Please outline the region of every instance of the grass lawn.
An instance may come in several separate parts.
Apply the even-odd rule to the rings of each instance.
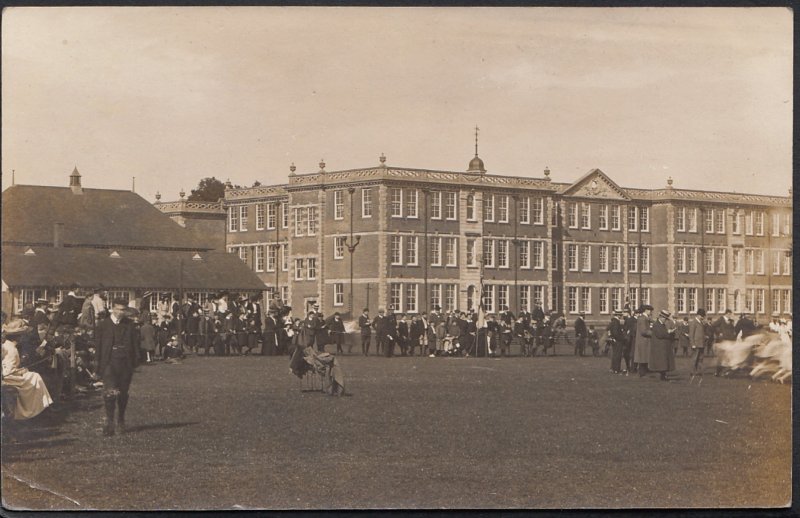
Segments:
[[[340,399],[302,390],[302,383],[288,372],[288,359],[280,357],[191,357],[179,365],[158,364],[140,367],[134,378],[127,420],[131,433],[106,438],[101,435],[103,412],[99,394],[75,399],[61,415],[42,416],[20,426],[14,443],[4,429],[2,459],[4,505],[11,508],[126,509],[335,508],[501,508],[782,506],[789,504],[791,491],[791,386],[706,375],[702,383],[688,381],[689,360],[679,358],[673,383],[610,374],[607,358],[564,356],[508,359],[392,358],[343,356],[349,395]]]

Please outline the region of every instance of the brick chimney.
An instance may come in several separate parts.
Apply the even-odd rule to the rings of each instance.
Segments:
[[[70,176],[70,181],[69,185],[73,193],[77,195],[83,194],[82,190],[81,181],[81,176],[76,166]]]

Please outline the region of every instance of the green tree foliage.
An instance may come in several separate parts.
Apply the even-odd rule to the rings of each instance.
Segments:
[[[187,197],[189,201],[204,201],[215,202],[224,197],[225,186],[223,182],[213,177],[207,178],[206,177],[200,181],[197,188],[191,190],[191,194]]]

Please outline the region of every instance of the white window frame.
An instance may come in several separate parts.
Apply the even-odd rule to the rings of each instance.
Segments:
[[[611,229],[613,231],[621,231],[622,228],[621,223],[621,205],[611,205],[610,219]]]
[[[649,206],[644,206],[639,208],[639,228],[641,232],[649,233],[649,227],[650,227],[649,223],[650,219],[649,214]]]
[[[339,307],[344,305],[344,287],[343,283],[333,283],[333,292],[334,298],[333,305]]]
[[[765,215],[764,211],[755,211],[754,216],[754,225],[755,235],[760,236],[764,236],[765,230],[765,219],[764,215]]]
[[[456,294],[457,290],[457,286],[454,284],[444,284],[444,303],[442,306],[445,311],[450,310],[454,310],[458,307]]]
[[[405,217],[408,219],[419,219],[419,201],[418,190],[414,188],[405,189],[405,195],[404,193],[405,201]]]
[[[580,264],[582,272],[592,272],[591,265],[591,245],[581,245],[580,250],[580,260],[581,264]]]
[[[579,304],[580,310],[588,314],[592,314],[591,307],[592,309],[591,300],[591,287],[581,286],[579,292]]]
[[[393,307],[395,312],[399,313],[403,313],[402,302],[402,298],[403,288],[401,283],[390,283],[389,298],[390,305]]]
[[[754,253],[755,267],[755,271],[757,275],[764,275],[765,271],[765,258],[763,249],[757,249]]]
[[[716,303],[716,309],[718,313],[724,313],[727,309],[727,288],[717,288],[715,293]]]
[[[587,202],[582,202],[580,208],[580,223],[581,229],[586,230],[591,230],[591,204]]]
[[[715,228],[714,209],[706,209],[702,211],[704,216],[704,220],[703,225],[705,235],[706,234],[712,234],[715,232]]]
[[[579,257],[578,244],[568,243],[567,246],[567,269],[571,272],[575,272],[579,271]]]
[[[573,229],[579,229],[578,202],[568,202],[568,228]]]
[[[431,266],[442,266],[442,237],[431,237],[430,240],[430,246]]]
[[[344,190],[339,189],[333,191],[334,218],[334,220],[344,220]]]
[[[531,220],[534,225],[545,225],[544,210],[544,197],[538,196],[533,198],[531,205]]]
[[[599,245],[598,250],[598,254],[599,272],[609,272],[609,247],[606,245]]]
[[[444,194],[444,214],[445,220],[450,221],[454,221],[458,219],[458,212],[457,193],[452,191],[446,191]]]
[[[256,230],[264,230],[265,226],[265,204],[261,203],[256,203]]]
[[[737,210],[733,210],[732,215],[732,220],[731,224],[732,228],[732,235],[740,235],[742,230],[741,219],[741,212]]]
[[[256,245],[255,248],[255,253],[254,270],[257,272],[264,272],[264,245]]]
[[[281,224],[282,228],[287,229],[289,225],[289,210],[288,203],[284,202],[280,202],[281,210]]]
[[[484,193],[483,200],[483,218],[484,222],[494,222],[495,220],[494,198],[493,194]]]
[[[228,232],[239,232],[239,212],[238,207],[234,206],[228,208]]]
[[[633,206],[628,206],[627,223],[629,232],[637,232],[639,225],[639,212],[637,206],[631,205]]]
[[[687,266],[686,268],[688,273],[698,273],[699,270],[697,248],[695,247],[687,247],[686,252],[687,256],[686,258]]]
[[[755,255],[754,250],[750,249],[745,249],[745,273],[748,275],[753,275],[755,272]]]
[[[676,207],[676,232],[686,232],[686,211],[685,207]]]
[[[528,196],[519,196],[516,203],[517,207],[518,217],[519,223],[522,224],[528,225],[531,223],[531,219],[530,200]]]
[[[362,219],[372,218],[372,210],[373,206],[372,197],[372,188],[361,188],[361,215]]]
[[[540,240],[536,240],[528,243],[532,243],[531,258],[531,263],[534,269],[539,270],[544,269],[545,265],[545,242]]]
[[[266,272],[275,272],[277,265],[277,250],[274,246],[270,245],[266,245],[267,249],[266,258]]]
[[[477,221],[476,212],[476,197],[472,194],[468,194],[466,198],[466,203],[465,207],[466,217],[467,221],[472,222]]]
[[[307,222],[308,226],[307,231],[307,236],[316,236],[318,225],[318,219],[317,221],[318,214],[317,207],[313,206],[306,208],[307,214]]]
[[[786,252],[784,252],[783,257],[783,275],[787,276],[791,276],[792,272],[792,257]]]
[[[639,259],[638,247],[636,245],[628,246],[628,263],[627,265],[629,273],[638,273]]]
[[[509,285],[496,285],[496,302],[498,311],[502,311],[504,307],[509,307]]]
[[[754,227],[754,219],[753,210],[748,210],[745,215],[745,235],[750,236],[754,235],[753,231]]]
[[[705,273],[712,274],[715,272],[715,249],[707,246],[703,254],[704,258],[703,259],[704,263]]]
[[[609,206],[606,204],[599,204],[598,207],[598,228],[601,230],[609,230]]]
[[[239,207],[240,216],[239,214],[239,231],[243,232],[248,230],[248,215],[249,213],[247,205],[243,205]]]
[[[346,248],[345,241],[347,237],[339,236],[334,236],[334,252],[333,256],[334,260],[340,260],[344,259],[344,252]]]
[[[507,269],[510,267],[509,252],[509,240],[500,239],[496,241],[497,255],[497,267],[503,269]]]
[[[624,253],[624,248],[620,245],[615,246],[611,246],[609,251],[610,255],[610,268],[612,272],[617,273],[622,272],[622,268]]]
[[[289,261],[288,244],[281,244],[281,271],[288,271],[289,267]],[[288,300],[286,297],[284,300]]]
[[[509,223],[509,195],[497,195],[497,211],[498,223]]]
[[[307,280],[316,280],[316,258],[306,258],[306,269],[307,277],[306,275]]]
[[[392,266],[399,266],[403,265],[403,236],[399,235],[392,235],[390,241],[390,262]]]
[[[274,230],[278,224],[277,217],[278,219],[278,203],[268,203],[266,210],[266,228],[269,230]],[[259,204],[260,207],[262,204]]]
[[[521,240],[518,245],[519,263],[518,268],[523,269],[530,269],[532,264],[531,257],[531,241],[525,240]]]
[[[407,266],[419,266],[419,240],[418,236],[405,236],[405,257]]]
[[[455,237],[445,237],[444,240],[444,261],[447,267],[458,267],[458,239]]]
[[[698,222],[697,207],[687,208],[687,214],[686,212],[687,220],[687,231],[691,233],[697,233],[698,229]]]
[[[734,248],[732,252],[732,266],[733,274],[740,274],[743,272],[742,249]]]
[[[609,302],[610,288],[606,287],[600,287],[598,292],[599,300],[599,314],[609,314]]]
[[[568,302],[567,309],[570,314],[575,314],[579,313],[579,302],[578,287],[574,286],[569,286],[567,290],[568,294]]]
[[[675,247],[675,257],[676,271],[679,273],[686,273],[687,269],[686,268],[686,247]]]
[[[299,281],[303,281],[303,274],[305,270],[305,260],[302,258],[295,258],[295,269],[294,280]]]
[[[294,235],[296,237],[304,237],[308,225],[307,220],[307,211],[303,208],[295,208],[294,211],[295,228]]]
[[[491,268],[495,268],[495,248],[496,248],[494,239],[487,238],[483,238],[483,244],[482,248],[483,254],[484,267]]]
[[[442,191],[432,191],[431,194],[431,203],[430,207],[432,220],[442,220]]]
[[[725,225],[727,215],[726,213],[726,209],[722,208],[720,209],[716,209],[715,214],[715,232],[718,234],[726,234],[726,223]]]
[[[403,189],[398,187],[390,187],[389,192],[390,218],[403,218],[404,200]]]

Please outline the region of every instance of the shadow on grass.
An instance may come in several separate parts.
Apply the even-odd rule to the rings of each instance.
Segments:
[[[125,432],[127,434],[145,431],[177,428],[196,425],[201,423],[198,421],[183,421],[185,422],[163,423],[156,423],[128,426],[126,427]]]

